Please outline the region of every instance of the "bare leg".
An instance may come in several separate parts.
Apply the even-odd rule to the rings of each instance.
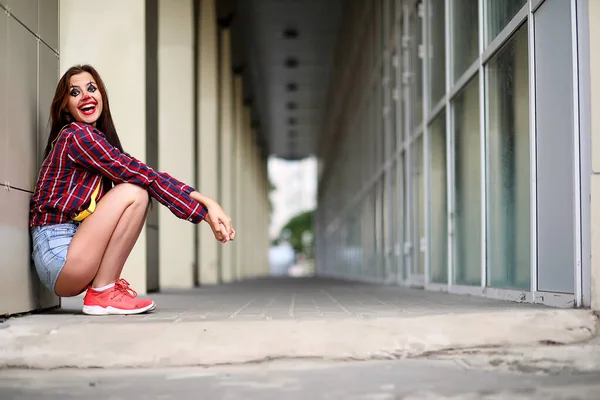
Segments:
[[[119,184],[107,193],[98,204],[94,213],[83,221],[76,233],[69,248],[65,265],[57,280],[55,287],[56,294],[63,297],[73,296],[82,292],[91,281],[95,287],[103,286],[115,281],[119,278],[125,262],[139,236],[147,214],[148,194],[144,189],[132,184]]]
[[[98,272],[93,281],[92,287],[101,287],[109,284],[119,279],[125,263],[139,236],[146,220],[148,208],[148,201],[147,194],[144,192],[146,199],[145,203],[142,198],[127,208],[120,219],[114,232],[109,242],[99,267]]]

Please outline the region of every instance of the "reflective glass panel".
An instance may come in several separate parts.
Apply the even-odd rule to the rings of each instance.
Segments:
[[[523,25],[490,62],[487,68],[489,76],[488,100],[489,104],[488,149],[488,253],[489,283],[492,287],[528,289],[530,284],[530,166],[528,46],[527,26]]]

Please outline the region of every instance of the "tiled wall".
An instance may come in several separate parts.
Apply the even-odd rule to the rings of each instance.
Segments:
[[[28,226],[29,200],[37,177],[37,173],[49,131],[49,108],[59,76],[59,4],[58,0],[0,0],[0,315],[23,312],[58,305],[58,299],[40,284],[31,260],[31,243]]]

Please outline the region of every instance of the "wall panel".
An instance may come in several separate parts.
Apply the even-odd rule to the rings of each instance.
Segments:
[[[546,0],[535,13],[536,65],[537,163],[538,266],[538,290],[551,292],[574,293],[575,281],[574,273],[575,253],[575,208],[573,192],[575,187],[574,154],[573,95],[570,3],[559,0]]]
[[[19,21],[24,25],[32,32],[37,35],[38,31],[38,0],[8,0],[8,7],[10,11],[18,21]],[[43,2],[47,0],[42,0]]]
[[[57,25],[59,8],[58,0],[43,0],[39,2],[39,36],[49,47],[58,52],[59,44],[59,26]]]
[[[37,120],[37,45],[36,38],[27,29],[14,19],[10,18],[8,24],[8,99],[8,122],[7,131],[9,132],[7,146],[8,175],[7,179],[13,187],[25,190],[33,190],[36,173],[35,168]]]
[[[36,174],[42,162],[43,153],[47,142],[50,130],[50,106],[54,96],[59,72],[59,60],[57,55],[40,41],[39,46],[39,66],[38,70],[39,78],[38,103],[37,144]]]
[[[42,8],[38,9],[38,0],[0,0],[0,4],[7,7],[11,14],[0,12],[0,185],[0,274],[0,315],[18,313],[55,306],[59,304],[58,298],[41,284],[31,258],[32,251],[29,224],[29,200],[36,180],[43,150],[49,130],[49,109],[58,79],[58,57],[56,51],[39,41],[35,34],[38,30],[38,15],[44,15],[43,32],[52,42],[52,36],[58,36],[58,0],[44,0]],[[10,183],[10,191],[4,187],[4,183]],[[57,47],[59,41],[55,39],[53,44]]]
[[[0,315],[11,313],[25,312],[36,309],[49,307],[57,304],[56,298],[44,288],[39,281],[31,260],[30,236],[28,226],[29,202],[30,194],[19,190],[8,190],[1,189],[0,194],[0,243],[0,256],[2,260],[0,267]]]

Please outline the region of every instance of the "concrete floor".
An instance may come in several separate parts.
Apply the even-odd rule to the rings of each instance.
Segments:
[[[384,286],[313,279],[272,279],[182,291],[168,291],[150,296],[157,302],[157,310],[152,315],[93,317],[81,315],[81,297],[63,300],[63,309],[10,319],[0,323],[0,399],[67,399],[84,397],[91,399],[313,399],[563,399],[600,399],[600,344],[597,340],[597,319],[586,310],[557,310],[542,306]]]
[[[483,371],[470,369],[451,361],[417,360],[340,363],[321,363],[294,361],[255,365],[202,368],[179,368],[163,370],[60,370],[47,372],[35,371],[0,371],[0,397],[4,400],[27,400],[34,399],[63,400],[84,398],[89,399],[246,399],[266,400],[347,399],[381,400],[394,399],[438,399],[442,398],[461,399],[585,399],[594,400],[600,398],[600,372],[543,375],[497,371]]]

